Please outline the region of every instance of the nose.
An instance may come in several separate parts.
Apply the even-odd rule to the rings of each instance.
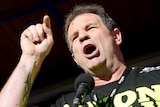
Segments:
[[[90,38],[87,32],[83,31],[81,31],[79,37],[79,41],[82,42]]]

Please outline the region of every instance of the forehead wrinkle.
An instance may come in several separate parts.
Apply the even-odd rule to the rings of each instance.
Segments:
[[[96,23],[100,22],[99,23],[102,22],[101,18],[97,15],[92,13],[85,13],[85,14],[82,14],[75,17],[71,22],[69,26],[69,29],[71,25],[73,25],[76,22],[76,23],[80,21],[77,21],[79,19],[81,20],[81,23],[80,24],[85,25],[86,26],[86,24],[89,24],[89,23],[95,23],[96,20]],[[79,25],[79,22],[78,25]],[[76,20],[76,21],[75,21]],[[94,22],[93,21],[94,21]],[[88,22],[88,23],[87,23]]]
[[[79,26],[79,23],[77,27],[77,25],[73,28],[75,29],[76,28],[84,30],[91,25],[100,25],[101,23],[101,21],[100,20],[96,21],[95,19],[95,21],[89,20],[90,21],[85,21],[83,25],[83,21],[82,24],[81,22]],[[73,35],[77,30],[78,29],[74,30],[71,32],[71,35]],[[69,27],[70,29],[70,27],[75,25],[74,24],[72,21]],[[82,25],[82,26],[81,27],[81,25]]]

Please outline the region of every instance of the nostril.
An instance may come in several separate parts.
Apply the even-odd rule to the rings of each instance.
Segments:
[[[83,36],[85,37],[81,37],[80,40],[82,42],[90,38],[87,36]]]

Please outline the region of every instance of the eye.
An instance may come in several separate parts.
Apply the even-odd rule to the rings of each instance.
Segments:
[[[72,41],[74,41],[77,37],[75,34],[72,38]]]
[[[74,34],[71,39],[72,43],[78,36],[78,33],[74,33]]]
[[[92,25],[88,27],[87,30],[90,30],[96,27]]]

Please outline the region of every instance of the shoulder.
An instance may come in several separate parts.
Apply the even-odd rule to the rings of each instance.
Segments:
[[[153,78],[159,78],[160,74],[160,66],[146,66],[144,67],[133,67],[130,75],[131,76],[135,78],[141,77],[140,78],[142,77],[145,78],[147,77],[148,79],[150,77],[151,78],[155,77]]]
[[[160,71],[160,66],[152,66],[150,67],[144,67],[141,71],[141,73],[146,72],[147,74],[147,72]]]
[[[160,66],[146,66],[144,67],[132,67],[132,70],[135,71],[139,72],[140,73],[151,73],[155,71],[156,71],[160,72]]]

